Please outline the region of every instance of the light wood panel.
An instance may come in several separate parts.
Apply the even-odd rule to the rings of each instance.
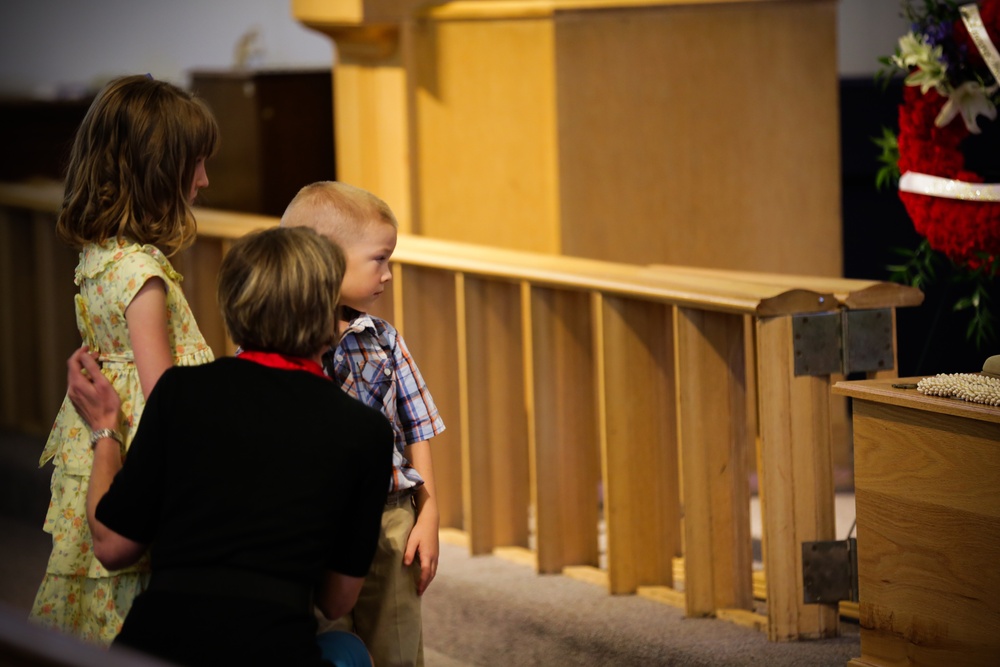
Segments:
[[[719,608],[752,609],[752,550],[749,513],[750,501],[748,454],[753,441],[747,416],[746,367],[743,317],[679,308],[676,315],[676,379],[683,478],[685,590],[688,616],[714,615]],[[706,419],[709,410],[714,417]]]
[[[414,168],[419,177],[415,233],[432,237],[550,253],[560,251],[560,238],[555,111],[555,84],[553,30],[548,20],[466,21],[440,21],[422,17],[412,22],[412,30],[415,142]]]
[[[561,194],[564,230],[562,253],[630,262],[653,262],[833,276],[840,274],[839,161],[835,48],[836,6],[831,2],[682,5],[594,13],[570,12],[556,16]]]
[[[465,333],[464,337],[466,373],[464,388],[467,411],[462,418],[468,429],[467,441],[463,442],[463,462],[467,471],[463,478],[468,501],[465,507],[466,527],[470,534],[470,549],[473,554],[489,553],[497,546],[527,546],[529,491],[527,415],[523,397],[521,321],[520,292],[517,285],[483,280],[465,276],[461,293]]]
[[[593,337],[591,328],[590,293],[529,287],[521,293],[526,300],[526,353],[525,370],[531,441],[533,505],[535,509],[538,571],[542,573],[556,573],[571,565],[598,565],[598,522],[600,474],[600,456],[597,432],[597,392],[593,363]]]
[[[353,48],[353,34],[349,31],[336,31],[334,37],[340,59],[333,70],[334,84],[334,140],[338,180],[356,185],[376,193],[389,204],[397,218],[402,232],[412,232],[412,213],[411,192],[413,188],[410,157],[407,91],[407,77],[396,48],[394,33],[385,36],[385,40],[393,40],[392,53],[380,61],[380,67],[372,67],[369,50],[365,47]],[[382,45],[381,37],[375,44]]]
[[[184,278],[181,287],[191,309],[199,329],[216,357],[234,354],[236,347],[229,338],[221,319],[217,297],[217,278],[226,243],[221,239],[202,236],[195,244],[171,258],[171,262]]]
[[[396,322],[422,374],[446,427],[445,431],[431,440],[432,455],[441,527],[462,528],[464,524],[462,503],[461,414],[458,374],[458,333],[455,286],[454,277],[449,273],[425,268],[396,265],[394,269],[394,291],[401,293],[396,300],[402,315]]]
[[[74,298],[78,290],[74,282],[77,252],[58,241],[55,232],[55,226],[49,223],[50,217],[35,212],[31,221],[34,283],[39,317],[34,340],[29,348],[33,351],[34,367],[39,374],[41,392],[39,396],[40,402],[35,408],[40,417],[41,428],[49,428],[55,412],[49,412],[52,406],[58,408],[67,393],[65,359],[82,343],[76,324]]]
[[[625,299],[604,297],[597,300],[595,316],[598,335],[595,340],[599,357],[602,453],[609,584],[611,593],[634,593],[639,585],[673,585],[672,558],[681,548],[677,431],[673,377],[674,371],[672,326],[669,308]]]

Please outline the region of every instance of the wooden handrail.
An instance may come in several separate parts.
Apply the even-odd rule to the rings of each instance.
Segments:
[[[922,291],[913,287],[895,283],[872,280],[824,277],[728,270],[712,268],[669,265],[654,265],[652,268],[665,274],[700,276],[728,281],[744,281],[777,286],[796,287],[831,293],[842,306],[852,309],[919,306],[925,297]]]
[[[647,268],[611,262],[520,251],[400,234],[392,262],[563,288],[601,292],[717,311],[764,316],[831,311],[840,303],[854,307],[882,308],[918,305],[924,297],[919,290],[883,282],[717,270],[690,267],[658,266]],[[201,208],[196,210],[200,236],[233,240],[252,230],[278,224],[273,217]],[[59,183],[19,184],[0,183],[0,206],[19,207],[55,213],[58,209],[62,195]]]

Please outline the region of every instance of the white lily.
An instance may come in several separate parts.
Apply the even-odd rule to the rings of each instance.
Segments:
[[[941,46],[931,46],[925,35],[911,32],[899,38],[899,49],[897,54],[892,57],[892,62],[902,69],[916,68],[905,79],[906,85],[915,86],[920,86],[922,95],[933,87],[944,95],[947,66],[942,60],[943,50]]]
[[[981,134],[977,120],[979,116],[984,116],[991,120],[995,120],[997,116],[997,108],[989,98],[999,87],[995,84],[987,88],[977,81],[967,81],[949,92],[947,101],[935,119],[935,126],[944,127],[960,114],[969,132],[973,134]]]

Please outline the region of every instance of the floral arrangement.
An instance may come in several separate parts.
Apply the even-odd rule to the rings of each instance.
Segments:
[[[966,334],[980,347],[995,338],[990,299],[1000,267],[1000,183],[986,183],[989,171],[968,165],[967,156],[988,125],[996,119],[1000,95],[1000,56],[994,44],[1000,43],[1000,0],[988,0],[960,5],[954,0],[903,0],[903,12],[913,29],[901,38],[895,54],[882,59],[882,78],[905,73],[903,100],[899,108],[899,135],[885,129],[877,142],[883,150],[876,184],[883,186],[898,183],[900,198],[917,231],[925,239],[916,250],[905,252],[906,262],[890,267],[894,279],[924,288],[934,281],[941,260],[951,264],[955,278],[964,284],[965,295],[955,303],[955,310],[969,310],[972,314]]]

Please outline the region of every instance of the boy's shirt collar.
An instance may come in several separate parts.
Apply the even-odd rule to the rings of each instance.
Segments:
[[[348,322],[343,332],[341,338],[349,332],[358,333],[368,328],[375,329],[375,324],[371,315],[354,309],[347,306],[342,306],[341,319]]]

